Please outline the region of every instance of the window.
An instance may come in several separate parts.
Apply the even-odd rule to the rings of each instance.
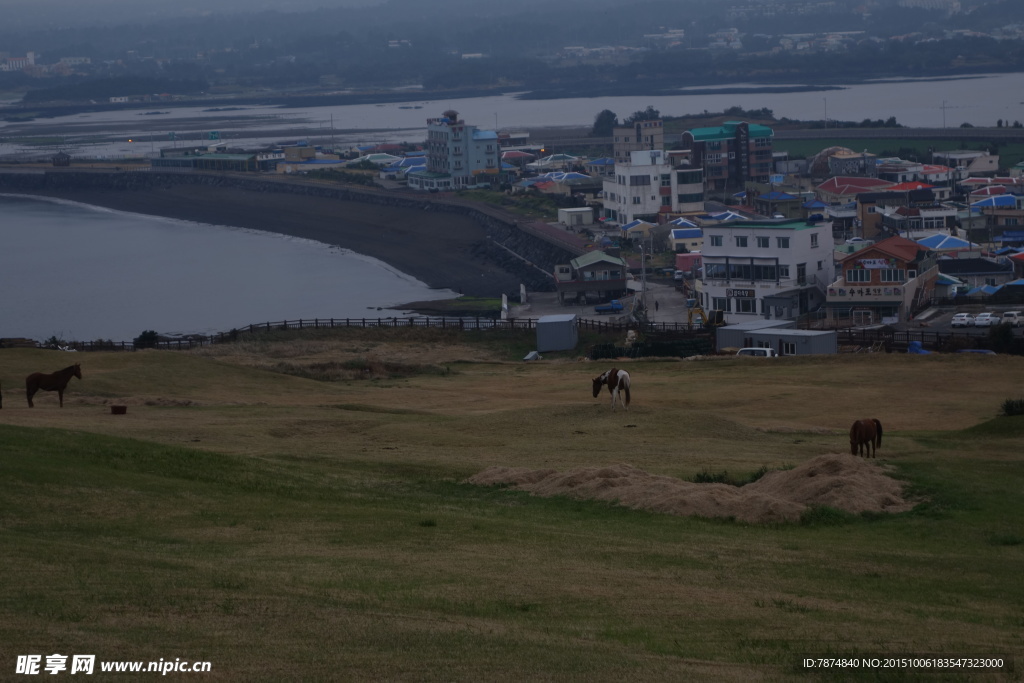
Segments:
[[[790,276],[789,265],[778,265],[778,274],[780,279],[788,279]]]
[[[851,269],[846,271],[846,275],[845,279],[847,283],[866,283],[871,281],[870,275],[870,271],[866,269]]]
[[[748,280],[752,280],[752,268],[751,264],[733,263],[728,264],[728,277],[731,279]]]
[[[781,355],[788,356],[796,355],[796,346],[795,342],[790,342],[782,341],[781,344]]]
[[[645,175],[641,176],[630,176],[629,181],[630,186],[647,186],[651,185],[651,180],[650,176]]]
[[[704,274],[706,279],[725,279],[727,275],[726,265],[721,263],[706,263],[704,266]]]
[[[719,235],[711,235],[710,238],[710,245],[712,246],[719,247],[723,246],[723,236]]]
[[[777,248],[790,248],[790,237],[777,237]]]
[[[775,281],[777,276],[777,268],[773,265],[753,265],[753,280]]]
[[[806,284],[806,264],[802,263],[797,265],[797,284],[802,285]]]
[[[662,206],[671,207],[671,197],[661,197],[661,204]]]
[[[641,197],[637,196],[633,196],[635,197],[632,197],[632,204],[637,205],[641,204]]]
[[[818,262],[817,260],[817,270],[819,271],[823,270],[823,264],[824,262],[819,260]]]
[[[813,232],[810,236],[811,240],[811,247],[816,249],[819,245],[818,244],[818,234]]]
[[[694,193],[692,194],[681,194],[677,195],[677,199],[679,203],[697,203],[702,202],[704,198],[702,193]]]
[[[744,248],[748,246],[748,238],[745,236],[737,236],[735,239],[737,248],[738,247]]]
[[[758,248],[769,248],[770,244],[770,238],[765,236],[757,236],[756,239],[756,243]]]
[[[736,298],[736,312],[741,313],[756,313],[756,299],[750,298]]]
[[[714,310],[719,310],[727,312],[731,311],[730,303],[730,299],[722,297],[714,297],[712,300],[712,306]]]
[[[660,182],[662,187],[671,187],[671,174],[662,174],[660,177]]]
[[[1015,217],[1006,217],[1004,221],[1004,226],[1019,226],[1019,219]]]
[[[884,283],[900,283],[904,281],[905,272],[901,269],[882,269],[880,272],[880,280]]]

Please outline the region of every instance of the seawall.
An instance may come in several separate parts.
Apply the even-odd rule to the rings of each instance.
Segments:
[[[551,291],[553,266],[568,261],[580,252],[570,243],[560,244],[499,210],[469,202],[275,176],[253,176],[229,173],[81,170],[73,169],[0,169],[0,192],[58,198],[124,211],[268,231],[320,241],[377,258],[435,288],[448,288],[478,297],[517,293],[520,282],[532,291]]]

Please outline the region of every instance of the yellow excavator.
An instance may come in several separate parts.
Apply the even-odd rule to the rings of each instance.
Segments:
[[[709,316],[698,303],[696,299],[687,299],[687,307],[688,325],[693,325],[695,316],[699,319],[705,328],[715,327],[724,325],[724,317],[721,311],[713,310]]]

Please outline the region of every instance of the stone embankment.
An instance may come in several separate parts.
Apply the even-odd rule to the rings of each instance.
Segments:
[[[426,196],[282,176],[253,176],[240,173],[81,170],[73,169],[23,169],[0,170],[0,192],[21,193],[70,198],[88,203],[91,196],[104,197],[103,205],[117,207],[118,201],[109,199],[113,193],[154,193],[192,186],[205,192],[222,189],[226,198],[239,192],[264,194],[275,193],[288,198],[305,197],[356,203],[366,208],[384,207],[408,226],[431,224],[431,230],[402,230],[402,235],[390,234],[379,226],[367,227],[366,216],[358,217],[339,209],[336,229],[342,231],[360,231],[362,241],[372,232],[379,243],[372,255],[410,273],[409,263],[394,262],[388,258],[389,250],[419,250],[423,259],[430,259],[437,243],[436,232],[448,216],[473,222],[479,229],[465,237],[465,252],[468,257],[501,272],[504,283],[524,283],[530,291],[553,291],[553,267],[578,255],[581,251],[570,242],[560,242],[520,223],[520,219],[492,207],[444,196]],[[292,235],[287,220],[281,220],[276,226],[261,228]],[[295,207],[294,200],[282,204],[282,216]],[[223,223],[223,216],[216,216],[206,222]],[[238,213],[244,213],[245,207],[235,206]],[[353,244],[354,251],[367,251]]]

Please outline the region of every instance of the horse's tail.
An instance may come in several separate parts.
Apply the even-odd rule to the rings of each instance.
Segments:
[[[876,435],[875,448],[880,447],[882,443],[882,439],[883,431],[881,422],[877,419],[872,419],[876,427]]]
[[[628,381],[623,385],[624,394],[625,398],[624,405],[628,408],[630,401],[630,385]]]

